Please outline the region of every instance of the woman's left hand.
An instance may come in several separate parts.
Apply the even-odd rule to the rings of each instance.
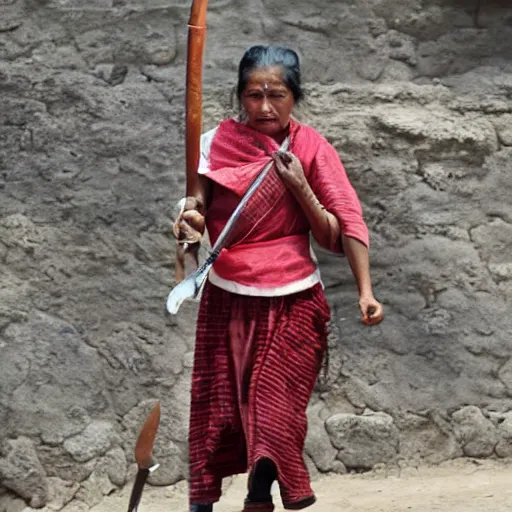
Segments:
[[[301,162],[292,152],[275,152],[275,158],[276,168],[279,175],[285,184],[285,185],[294,190],[301,189],[307,182]]]
[[[383,308],[382,304],[377,301],[372,295],[367,296],[361,296],[359,301],[359,305],[362,315],[362,321],[367,325],[375,325],[379,323],[383,320],[384,314]]]

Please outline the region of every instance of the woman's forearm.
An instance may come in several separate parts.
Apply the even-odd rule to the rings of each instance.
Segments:
[[[344,252],[348,260],[359,290],[359,296],[373,296],[370,272],[369,255],[368,248],[360,241],[354,238],[343,235],[342,238]]]
[[[359,290],[360,296],[373,296],[370,272],[369,255],[368,249],[363,243],[356,239],[341,234],[341,230],[337,218],[329,212],[321,205],[307,181],[300,186],[292,188],[291,190],[306,216],[309,222],[314,237],[321,246],[331,250],[342,240],[344,252],[348,260]]]
[[[321,204],[311,188],[308,182],[304,181],[299,187],[290,188],[293,194],[307,218],[309,222],[312,234],[318,243],[323,247],[329,250],[334,250],[337,245],[339,247],[341,231],[337,218],[325,209]]]
[[[202,175],[199,175],[198,185],[197,190],[192,200],[188,199],[184,210],[195,209],[203,215],[205,215],[207,206],[209,201],[211,188],[211,183],[209,179]]]

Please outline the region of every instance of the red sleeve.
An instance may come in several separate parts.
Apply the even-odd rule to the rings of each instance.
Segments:
[[[339,156],[333,146],[324,140],[320,145],[308,177],[310,185],[321,204],[337,218],[343,235],[357,239],[369,248],[369,235],[367,226],[363,218],[362,208],[357,193],[350,182]],[[341,241],[335,252],[343,253]]]

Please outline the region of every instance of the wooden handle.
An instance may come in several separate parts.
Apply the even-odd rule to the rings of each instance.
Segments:
[[[200,139],[202,131],[202,92],[203,70],[203,60],[206,35],[206,17],[208,0],[193,0],[189,22],[187,68],[186,102],[186,196],[193,196],[197,193],[198,181],[197,173],[200,154]]]

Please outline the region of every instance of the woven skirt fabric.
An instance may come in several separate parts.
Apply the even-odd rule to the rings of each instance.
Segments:
[[[287,505],[312,496],[309,475],[302,456],[307,429],[306,411],[327,347],[327,327],[330,317],[329,308],[320,284],[299,293],[277,297],[252,297],[234,294],[207,283],[202,298],[198,318],[192,385],[189,436],[190,473],[189,492],[190,503],[213,503],[220,499],[222,479],[228,476],[249,471],[260,458],[270,458],[276,463],[282,500]]]

